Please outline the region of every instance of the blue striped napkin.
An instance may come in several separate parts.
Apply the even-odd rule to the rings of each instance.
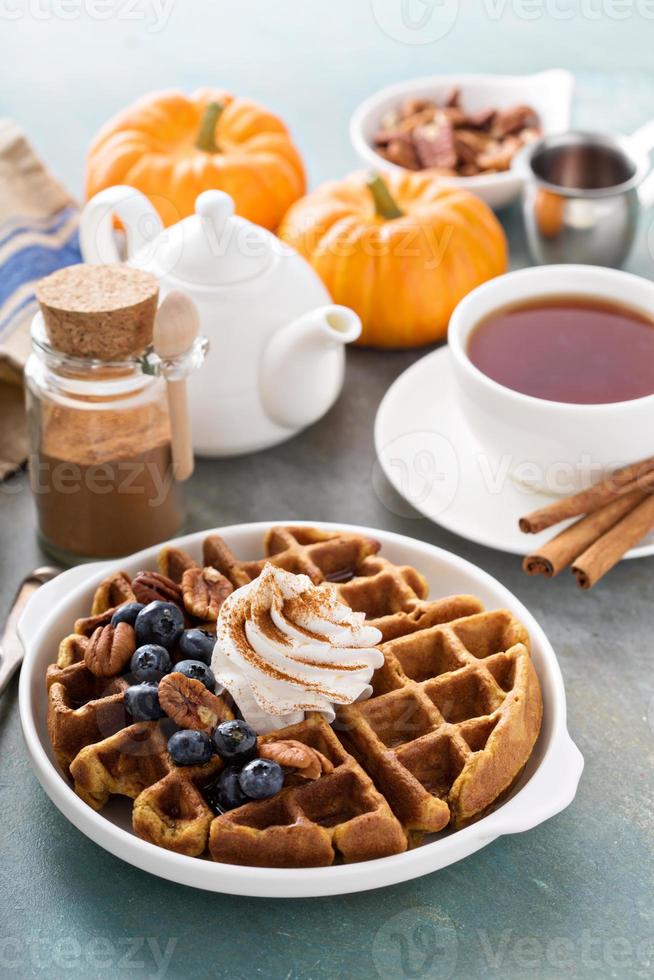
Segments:
[[[27,440],[24,422],[22,386],[22,371],[30,349],[29,331],[31,319],[38,307],[33,292],[36,281],[63,266],[81,261],[77,234],[78,208],[73,199],[49,172],[37,156],[20,128],[10,120],[0,120],[0,480],[23,462],[27,454]]]
[[[62,266],[80,262],[81,258],[77,236],[78,209],[76,205],[67,205],[46,218],[18,215],[0,223],[0,347],[9,334],[34,314],[37,305],[34,295],[34,283]]]

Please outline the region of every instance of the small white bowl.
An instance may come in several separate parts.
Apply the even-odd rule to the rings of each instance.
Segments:
[[[273,869],[230,865],[174,853],[138,838],[131,829],[131,802],[115,798],[98,814],[78,797],[55,763],[47,732],[46,666],[55,660],[59,640],[70,631],[75,618],[87,614],[95,588],[111,568],[122,568],[132,574],[141,569],[156,567],[158,546],[117,562],[77,566],[41,588],[27,605],[18,627],[25,651],[19,690],[20,715],[26,744],[36,775],[45,791],[70,822],[96,843],[132,865],[169,880],[210,891],[269,898],[311,897],[355,892],[398,883],[443,868],[475,852],[499,836],[528,830],[565,808],[574,798],[584,762],[567,731],[565,691],[555,653],[538,623],[518,599],[492,577],[461,558],[425,543],[385,531],[356,527],[348,528],[377,538],[390,561],[415,565],[428,577],[432,595],[473,592],[490,608],[507,608],[523,622],[531,635],[533,660],[542,688],[544,707],[543,727],[529,762],[512,793],[499,808],[476,823],[454,833],[439,835],[429,843],[398,855],[356,864],[304,869]],[[246,559],[261,556],[263,535],[273,521],[195,533],[172,542],[200,559],[203,539],[209,533],[220,533],[236,553]],[[319,528],[348,527],[318,523]]]
[[[570,126],[574,79],[571,73],[563,69],[553,69],[532,75],[520,76],[485,74],[459,74],[437,75],[410,80],[385,87],[363,101],[352,115],[350,123],[350,138],[357,155],[365,166],[383,171],[404,169],[379,156],[373,145],[373,139],[385,114],[407,98],[429,99],[440,102],[453,87],[460,88],[462,104],[466,110],[473,112],[488,108],[506,108],[519,103],[531,105],[538,115],[543,133],[547,135],[566,131]],[[442,182],[470,190],[495,209],[505,206],[515,199],[521,190],[522,178],[512,170],[500,173],[466,177],[444,177]]]
[[[469,426],[493,460],[506,460],[510,472],[523,484],[551,494],[564,495],[583,489],[605,472],[648,456],[652,453],[651,421],[654,411],[654,394],[618,403],[576,404],[545,400],[515,391],[489,378],[472,363],[467,352],[468,339],[475,326],[489,314],[508,305],[547,296],[570,295],[610,301],[647,312],[654,309],[654,282],[623,271],[595,266],[558,264],[519,270],[497,277],[473,290],[456,307],[449,323],[448,337],[461,409]]]

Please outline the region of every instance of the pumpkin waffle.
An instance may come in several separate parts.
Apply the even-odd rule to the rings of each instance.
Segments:
[[[204,540],[203,563],[216,569],[237,588],[251,581],[259,575],[267,561],[292,572],[306,574],[316,583],[327,581],[335,583],[340,596],[353,610],[364,612],[372,625],[380,629],[385,640],[483,610],[483,604],[474,596],[453,596],[431,601],[427,600],[429,588],[425,577],[412,566],[398,566],[377,554],[380,546],[376,540],[356,534],[343,532],[328,532],[309,527],[276,526],[270,529],[264,537],[265,557],[251,561],[239,560],[220,536],[213,535]],[[180,569],[186,568],[193,559],[176,549],[163,549],[161,570],[172,577]]]
[[[366,556],[376,554],[381,547],[378,541],[356,533],[335,531],[326,531],[311,527],[276,526],[269,529],[264,538],[264,557],[253,561],[243,561],[238,559],[220,536],[216,535],[209,536],[204,543],[203,555],[204,565],[213,567],[229,579],[236,589],[258,577],[267,561],[294,574],[305,574],[316,584],[326,581],[337,582],[351,579]]]
[[[217,756],[204,766],[176,767],[167,751],[168,723],[164,722],[138,722],[101,741],[83,748],[74,759],[70,768],[77,794],[96,810],[102,809],[112,795],[121,795],[134,799],[132,821],[135,832],[151,842],[183,854],[198,856],[206,850],[209,827],[215,815],[204,800],[201,789],[223,766]]]
[[[269,867],[309,867],[331,865],[337,857],[346,862],[367,860],[403,852],[407,845],[406,836],[384,797],[376,789],[371,779],[344,748],[330,727],[321,716],[311,715],[297,725],[260,737],[259,745],[289,739],[300,741],[321,752],[334,766],[333,771],[307,783],[287,786],[274,797],[264,801],[252,802],[216,817],[210,826],[209,851],[214,860],[235,864]]]
[[[484,610],[483,605],[476,597],[468,595],[454,595],[435,600],[427,600],[429,588],[424,576],[411,566],[396,566],[380,555],[367,556],[357,567],[355,575],[348,581],[337,586],[340,597],[355,611],[364,612],[369,623],[380,630],[385,641]]]
[[[62,668],[52,664],[48,669],[46,679],[48,694],[48,733],[58,763],[64,772],[68,771],[69,765],[83,747],[115,733],[128,724],[128,718],[124,704],[124,692],[129,684],[122,678],[99,678],[90,672],[83,661]]]
[[[265,535],[262,559],[240,560],[217,535],[206,538],[201,564],[175,546],[164,547],[159,554],[159,573],[139,573],[141,589],[162,589],[183,608],[188,621],[213,629],[192,609],[209,608],[213,618],[228,591],[256,578],[267,560],[292,572],[308,574],[314,582],[333,581],[342,599],[382,631],[385,663],[372,677],[372,699],[340,709],[333,728],[319,715],[309,715],[300,724],[259,737],[259,747],[273,741],[294,740],[322,753],[333,767],[312,781],[287,772],[283,791],[268,799],[253,801],[216,817],[202,792],[223,766],[217,755],[204,766],[175,766],[167,750],[167,738],[175,728],[170,719],[134,723],[124,704],[130,676],[98,676],[87,653],[97,630],[107,627],[115,609],[143,594],[125,573],[115,573],[97,588],[88,618],[76,621],[75,632],[61,640],[56,662],[47,669],[48,727],[55,757],[82,799],[98,811],[116,794],[133,800],[132,821],[137,835],[176,852],[199,857],[207,851],[214,860],[256,866],[305,867],[364,860],[400,852],[421,835],[477,818],[509,788],[527,760],[539,730],[542,707],[525,629],[506,611],[485,613],[479,599],[462,595],[429,601],[426,579],[410,566],[396,566],[381,556],[375,539],[347,532],[328,532],[314,528],[274,527]],[[221,694],[225,718],[233,717],[229,700]],[[206,571],[219,572],[219,582]]]
[[[338,709],[336,728],[391,805],[407,832],[415,836],[441,830],[449,824],[457,829],[482,815],[515,781],[530,756],[541,726],[542,704],[539,683],[529,654],[529,637],[524,627],[506,610],[477,613],[398,637],[381,645],[386,662],[373,676],[373,697]]]
[[[47,727],[54,754],[62,770],[68,774],[70,764],[82,748],[118,733],[130,725],[130,718],[124,705],[124,692],[130,684],[124,676],[96,676],[87,666],[84,657],[90,642],[89,637],[97,627],[106,625],[118,607],[135,599],[129,576],[122,571],[111,575],[97,586],[92,602],[90,617],[76,620],[75,631],[60,642],[56,662],[48,667],[46,678],[48,697]],[[225,717],[234,717],[224,697]]]

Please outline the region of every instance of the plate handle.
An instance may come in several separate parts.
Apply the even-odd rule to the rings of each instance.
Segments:
[[[31,597],[24,608],[16,626],[18,635],[26,651],[35,638],[48,613],[60,599],[95,572],[106,566],[106,562],[97,562],[78,565],[60,574],[54,579],[41,586]]]
[[[490,838],[527,831],[565,809],[574,799],[584,766],[584,758],[566,730],[552,747],[538,769],[521,792],[517,796],[488,817],[484,823],[482,835]]]

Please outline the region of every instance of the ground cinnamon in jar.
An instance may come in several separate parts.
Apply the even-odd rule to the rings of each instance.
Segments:
[[[37,293],[43,310],[33,324],[33,352],[25,372],[32,443],[30,474],[36,503],[39,531],[44,547],[61,560],[120,556],[169,538],[178,532],[183,516],[173,472],[168,410],[163,379],[143,374],[141,356],[151,340],[159,284],[147,273],[121,266],[75,266],[47,278]]]

